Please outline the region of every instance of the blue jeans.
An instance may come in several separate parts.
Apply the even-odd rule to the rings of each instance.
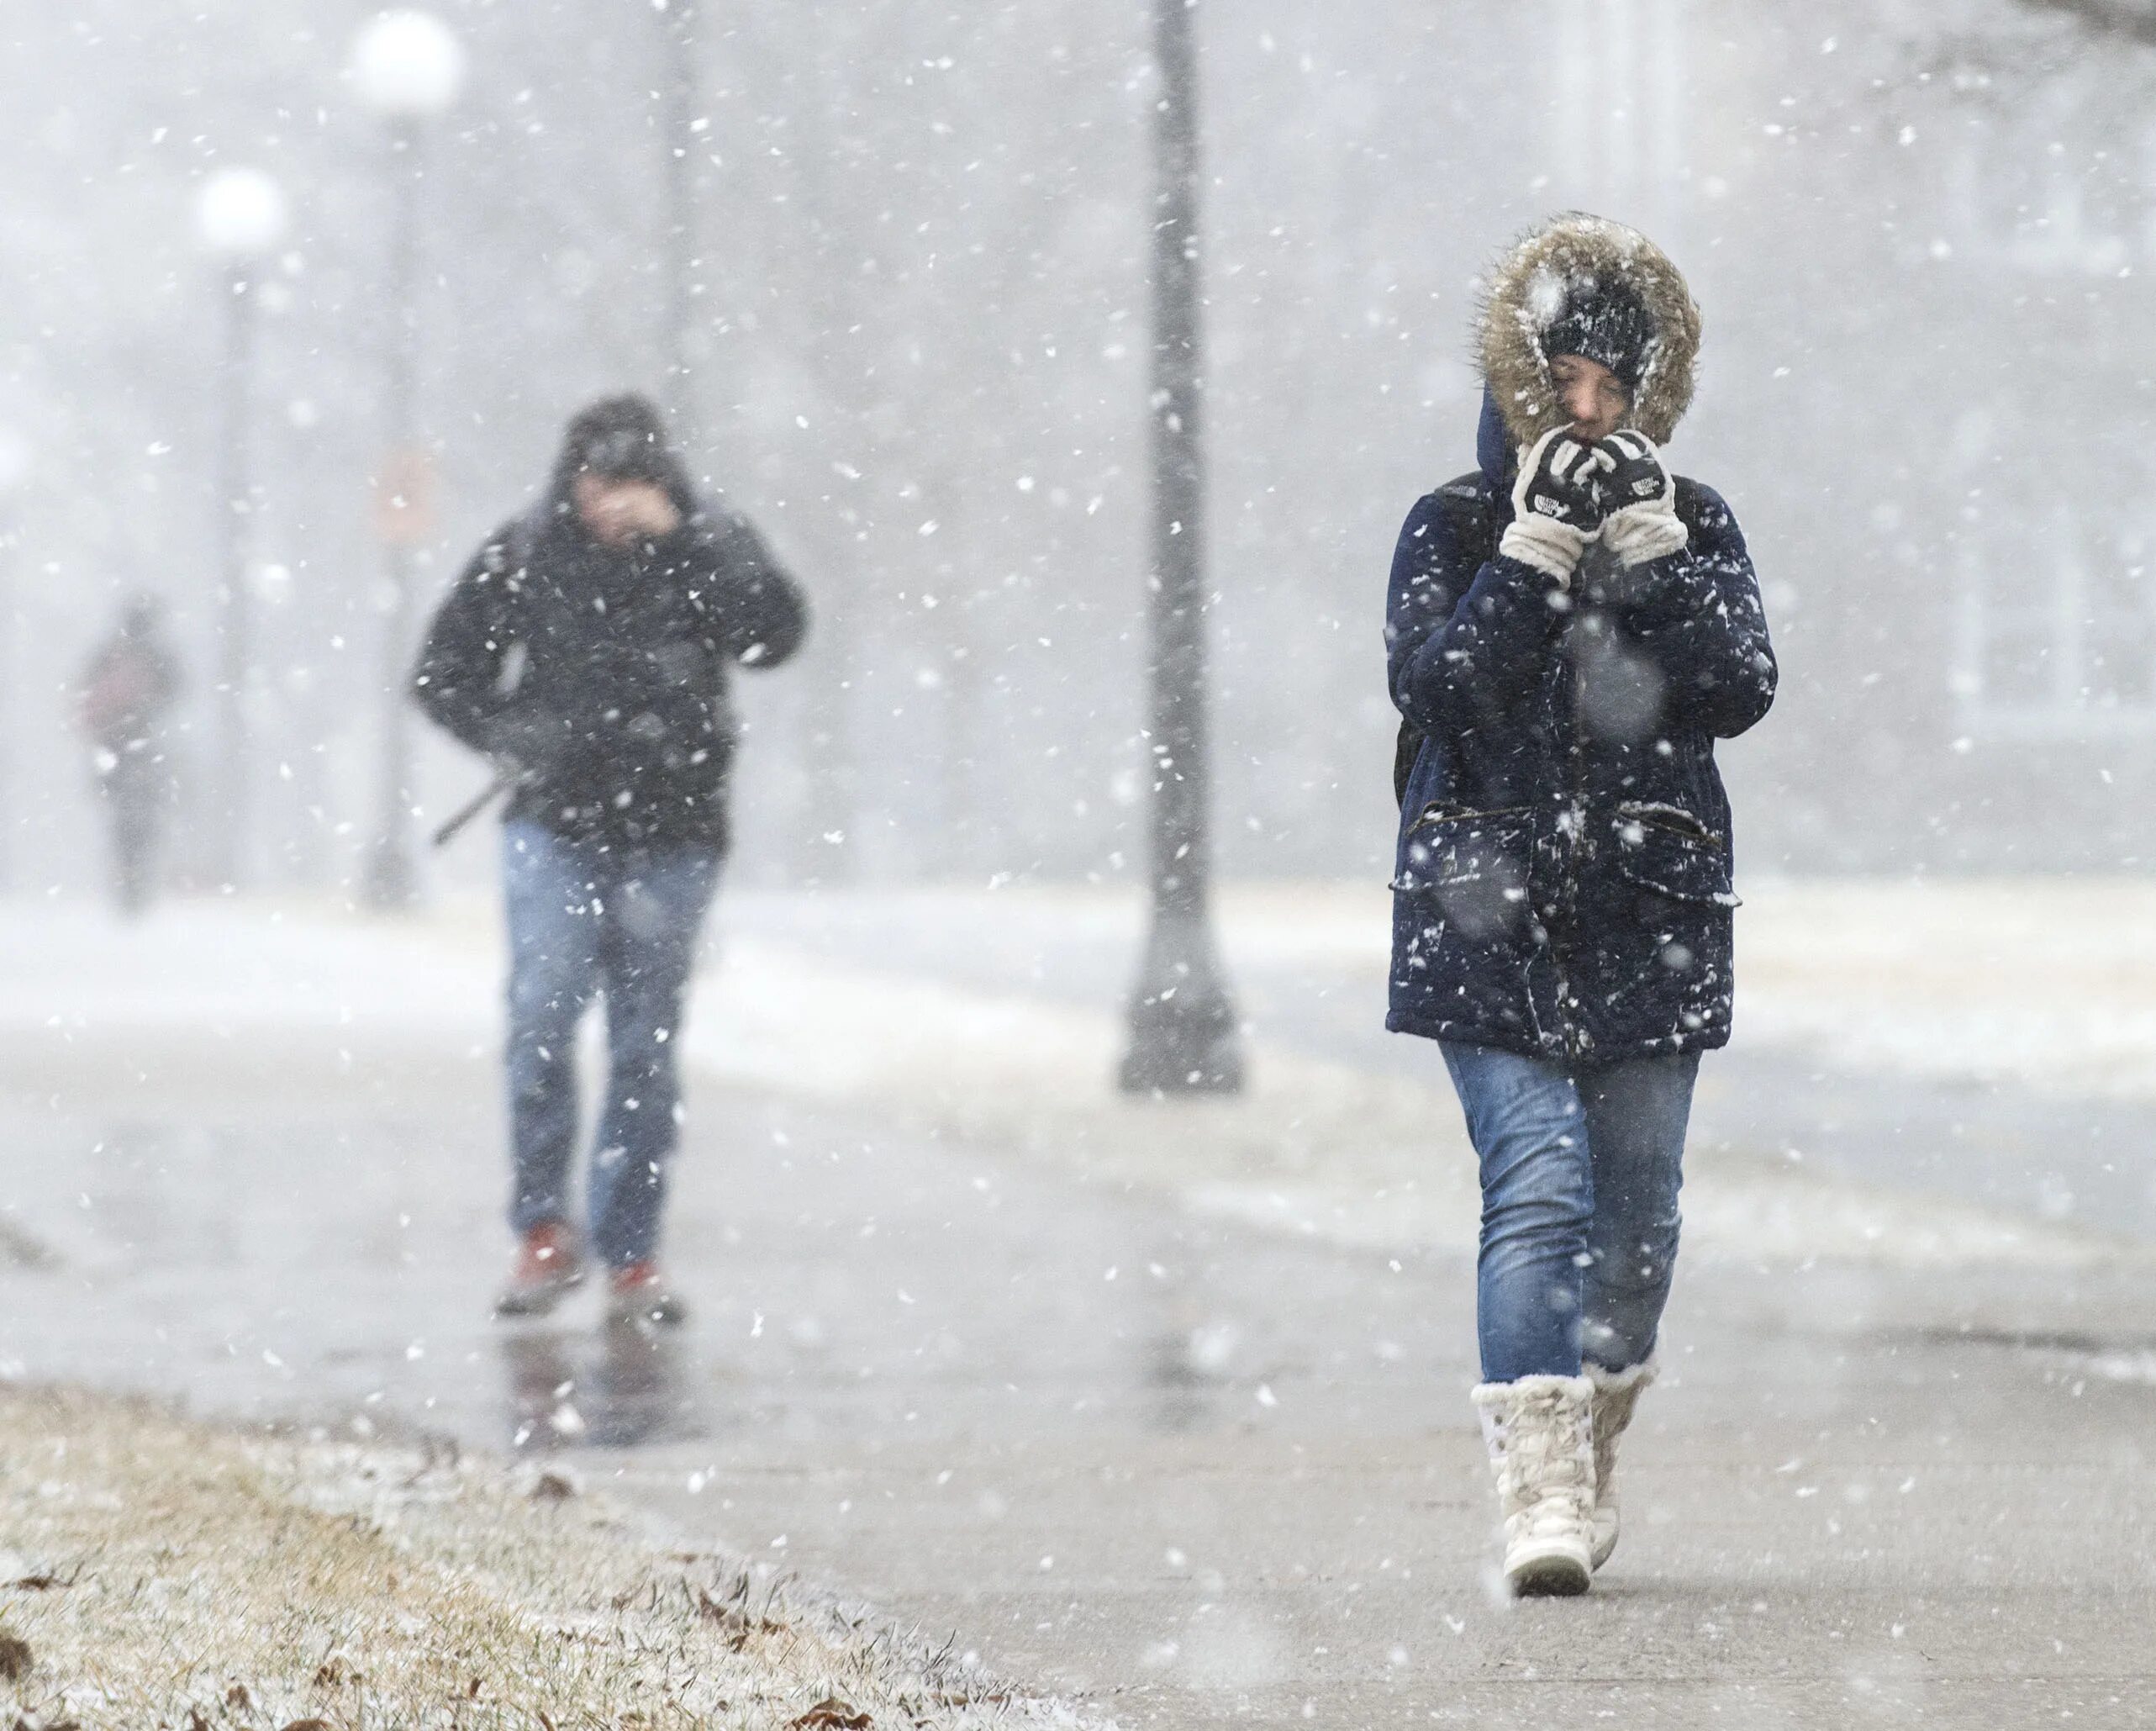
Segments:
[[[607,1089],[588,1179],[589,1220],[594,1253],[613,1269],[651,1259],[656,1245],[667,1164],[677,1142],[679,1111],[677,1058],[684,999],[701,921],[714,894],[720,863],[716,850],[699,845],[643,851],[567,839],[534,822],[514,821],[503,826],[503,876],[510,952],[508,1063],[514,1180],[510,1220],[516,1231],[568,1217],[570,1169],[578,1120],[576,1031],[594,995],[606,997],[609,1055]]]
[[[1572,1069],[1488,1047],[1441,1042],[1479,1163],[1483,1203],[1478,1272],[1478,1329],[1484,1380],[1500,1383],[1533,1375],[1579,1375],[1584,1356],[1608,1370],[1629,1368],[1653,1353],[1678,1250],[1682,1153],[1699,1058],[1696,1053]]]

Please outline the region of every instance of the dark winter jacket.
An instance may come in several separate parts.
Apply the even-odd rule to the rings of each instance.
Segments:
[[[745,520],[699,501],[678,472],[667,483],[684,520],[678,530],[619,550],[600,545],[585,531],[572,503],[566,462],[540,505],[491,536],[461,574],[436,615],[413,680],[414,696],[434,720],[519,777],[507,816],[535,821],[571,838],[600,838],[628,847],[706,846],[723,852],[729,841],[729,778],[737,736],[727,689],[731,666],[773,667],[793,654],[806,630],[804,598]]]
[[[140,752],[179,696],[182,685],[179,662],[153,614],[137,610],[97,648],[78,680],[78,715],[83,731],[96,746],[108,753]]]
[[[1721,1046],[1728,1039],[1732,990],[1732,823],[1712,747],[1758,722],[1771,704],[1777,674],[1750,559],[1734,516],[1712,489],[1679,477],[1675,506],[1689,534],[1684,550],[1627,570],[1591,546],[1567,594],[1540,570],[1494,551],[1511,512],[1512,452],[1539,429],[1500,416],[1494,397],[1486,398],[1477,470],[1417,502],[1402,530],[1392,567],[1387,620],[1390,692],[1408,724],[1425,736],[1407,778],[1396,851],[1389,1028],[1581,1065]],[[1527,344],[1532,323],[1494,306]]]

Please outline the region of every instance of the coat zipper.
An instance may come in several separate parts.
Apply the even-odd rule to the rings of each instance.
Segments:
[[[1494,819],[1517,815],[1530,810],[1526,805],[1478,809],[1450,806],[1442,801],[1431,801],[1410,827],[1410,833],[1436,823]]]
[[[1570,676],[1570,699],[1567,723],[1567,805],[1559,818],[1559,828],[1568,837],[1559,897],[1559,928],[1553,950],[1559,995],[1558,1008],[1562,1044],[1567,1059],[1576,1061],[1581,1054],[1574,994],[1567,958],[1575,930],[1580,850],[1584,842],[1584,759],[1579,726],[1581,673],[1579,657],[1567,654]],[[1568,652],[1571,635],[1580,628],[1580,615],[1575,611],[1566,633]]]

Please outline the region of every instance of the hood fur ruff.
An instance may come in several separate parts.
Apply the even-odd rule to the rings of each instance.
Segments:
[[[1526,234],[1493,268],[1479,321],[1482,371],[1516,446],[1525,446],[1569,420],[1557,403],[1542,335],[1559,319],[1569,300],[1568,285],[1615,280],[1628,287],[1648,314],[1653,330],[1627,422],[1659,445],[1668,442],[1692,399],[1701,326],[1700,314],[1680,272],[1659,248],[1637,230],[1606,219],[1569,212]]]

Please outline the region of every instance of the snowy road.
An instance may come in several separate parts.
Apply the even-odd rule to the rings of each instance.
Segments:
[[[597,1327],[588,1301],[555,1326],[502,1331],[484,1313],[501,1263],[491,938],[477,923],[384,929],[308,915],[182,910],[143,936],[58,917],[13,934],[0,983],[7,1183],[0,1206],[0,1356],[8,1374],[169,1391],[216,1412],[445,1432],[478,1446],[561,1449],[687,1534],[778,1559],[977,1649],[1004,1671],[1092,1696],[1125,1724],[1721,1723],[2134,1723],[2156,1715],[2156,1565],[2150,1561],[2151,1267],[2074,1233],[1990,1236],[1975,1217],[1916,1259],[1847,1243],[1758,1267],[1721,1245],[1685,1270],[1672,1317],[1673,1367],[1629,1458],[1633,1526],[1609,1575],[1584,1605],[1497,1606],[1483,1585],[1485,1491],[1468,1418],[1468,1281],[1450,1190],[1350,1221],[1319,1206],[1304,1229],[1256,1225],[1202,1184],[1138,1181],[1129,1164],[1215,1160],[1178,1143],[1229,1141],[1244,1165],[1268,1157],[1250,1120],[1094,1106],[1113,1025],[930,991],[870,999],[915,1016],[871,1052],[842,1020],[791,1001],[762,909],[740,908],[740,958],[702,1004],[698,1073],[671,1241],[697,1324],[661,1344]],[[941,1115],[916,1035],[962,1080],[1017,1065],[1036,1116]],[[1328,1112],[1385,1105],[1269,1047],[1276,1090],[1295,1083],[1323,1153]],[[1120,973],[1126,953],[1106,939],[1073,945],[1066,968]],[[1731,1208],[1753,1181],[1709,1159],[1705,1193]],[[1796,1227],[1837,1227],[1810,1190],[1788,1204]],[[957,943],[937,953],[946,980],[971,963]]]

